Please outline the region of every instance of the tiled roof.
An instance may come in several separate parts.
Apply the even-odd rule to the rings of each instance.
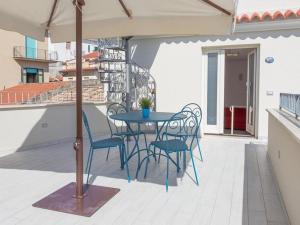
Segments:
[[[82,70],[85,71],[93,71],[97,70],[97,67],[83,67]],[[61,72],[75,72],[76,70],[76,68],[69,68],[65,69],[59,71]]]
[[[298,10],[286,9],[288,10],[279,11],[281,10],[273,11],[259,12],[245,13],[240,15],[236,18],[238,23],[256,22],[271,21],[281,20],[294,19],[300,19],[300,7]]]
[[[82,56],[84,57],[82,58],[87,59],[94,59],[99,57],[100,55],[99,51],[95,51],[91,52]]]
[[[22,100],[25,101],[26,99],[30,99],[42,93],[62,87],[65,83],[66,82],[52,82],[50,83],[36,83],[20,84],[0,91],[0,105],[9,104],[16,104],[16,102],[21,102]]]

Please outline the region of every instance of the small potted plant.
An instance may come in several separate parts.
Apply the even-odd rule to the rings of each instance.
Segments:
[[[140,108],[141,106],[143,118],[148,118],[150,114],[150,108],[152,104],[151,100],[148,98],[141,98],[139,102]]]

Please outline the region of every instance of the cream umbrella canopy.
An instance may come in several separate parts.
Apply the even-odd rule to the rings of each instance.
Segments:
[[[83,184],[83,166],[82,109],[82,39],[95,38],[130,36],[155,36],[206,35],[219,35],[231,33],[233,24],[237,0],[11,0],[7,1],[0,1],[0,29],[17,32],[43,41],[46,36],[50,36],[52,42],[59,42],[76,40],[76,137],[74,148],[76,152],[76,185],[68,185],[38,202],[34,205],[39,207],[86,216],[90,216],[109,199],[116,194],[117,190],[91,185],[86,193]],[[74,191],[76,198],[71,197]]]
[[[113,37],[145,35],[212,35],[227,34],[231,32],[232,23],[235,10],[235,0],[129,0],[85,0],[85,5],[82,10],[83,18],[83,39],[103,37]],[[10,0],[8,1],[0,1],[0,28],[7,30],[16,31],[22,34],[30,36],[40,40],[44,38],[46,31],[50,32],[52,42],[58,42],[75,40],[75,9],[73,5],[73,0]]]

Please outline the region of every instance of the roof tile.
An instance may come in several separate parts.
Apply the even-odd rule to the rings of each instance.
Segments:
[[[300,9],[296,10],[288,9],[284,11],[280,11],[278,10],[273,12],[267,11],[263,12],[259,12],[245,13],[238,16],[237,17],[237,22],[240,23],[254,22],[269,21],[282,20],[299,18],[300,20]]]

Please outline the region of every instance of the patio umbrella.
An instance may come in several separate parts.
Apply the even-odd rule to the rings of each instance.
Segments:
[[[83,154],[82,131],[82,53],[82,39],[127,36],[149,36],[218,35],[227,34],[231,33],[233,24],[236,5],[237,0],[118,0],[14,0],[4,1],[0,1],[0,29],[18,32],[24,35],[43,40],[45,36],[50,36],[52,42],[58,42],[76,40],[76,71],[77,75],[76,84],[76,116],[77,120],[76,139],[74,146],[76,153],[76,195],[77,199],[84,199],[83,176]],[[67,199],[62,200],[65,204],[59,206],[59,200],[51,197],[45,200],[48,205],[52,203],[51,209],[84,215],[91,214],[91,208],[88,202],[84,202],[78,210],[78,202]],[[103,201],[103,199],[97,199],[97,194],[90,193],[93,197],[89,199],[94,203]],[[61,196],[66,193],[67,189],[61,189]],[[93,207],[99,208],[102,204]],[[70,208],[69,212],[64,207]]]

